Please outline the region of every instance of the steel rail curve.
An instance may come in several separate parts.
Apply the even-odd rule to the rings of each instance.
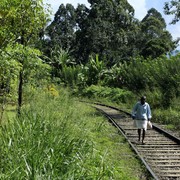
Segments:
[[[135,152],[153,178],[157,180],[172,180],[170,179],[180,180],[180,139],[174,136],[155,125],[154,124],[152,129],[148,130],[146,137],[147,141],[144,146],[136,141],[137,137],[137,132],[132,123],[131,114],[118,108],[103,104],[99,103],[90,103],[92,107],[96,108],[99,111],[107,117],[110,121],[119,131],[125,138],[134,152]]]

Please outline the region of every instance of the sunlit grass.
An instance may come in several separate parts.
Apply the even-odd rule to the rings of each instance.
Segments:
[[[0,109],[0,113],[2,117],[0,124],[3,125],[3,124],[8,122],[12,120],[12,119],[16,117],[17,113],[17,107],[14,105],[7,104],[3,112],[2,113],[2,109]]]
[[[101,179],[105,180],[114,179],[138,179],[145,175],[144,169],[142,167],[134,154],[130,150],[128,145],[123,137],[119,136],[118,132],[114,129],[102,115],[98,113],[91,107],[77,101],[70,97],[67,91],[60,90],[58,98],[49,93],[41,91],[34,95],[32,100],[28,104],[28,106],[23,106],[21,115],[18,119],[14,114],[9,115],[12,123],[6,123],[1,126],[0,137],[0,179],[60,179],[64,180],[75,179]]]

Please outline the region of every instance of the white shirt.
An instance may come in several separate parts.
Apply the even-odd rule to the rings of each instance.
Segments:
[[[137,102],[134,107],[132,112],[132,116],[136,117],[134,118],[136,119],[143,120],[147,120],[151,118],[152,117],[151,114],[151,110],[149,104],[145,102],[144,104],[141,104],[141,102]]]

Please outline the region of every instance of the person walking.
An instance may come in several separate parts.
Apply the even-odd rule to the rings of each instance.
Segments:
[[[141,141],[141,129],[142,131],[142,144],[144,144],[145,135],[146,133],[148,120],[149,122],[151,118],[152,118],[151,113],[150,105],[146,102],[146,96],[142,96],[138,102],[134,105],[132,112],[132,117],[134,120],[134,125],[137,129],[138,127],[138,140]]]

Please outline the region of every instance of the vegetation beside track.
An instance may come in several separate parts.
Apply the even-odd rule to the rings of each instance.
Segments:
[[[77,101],[73,98],[65,91],[61,89],[59,93],[55,96],[50,92],[39,92],[35,94],[29,103],[23,107],[21,115],[12,119],[13,115],[10,113],[9,121],[1,126],[0,137],[1,150],[0,157],[1,161],[0,166],[0,179],[57,179],[61,177],[61,179],[79,179],[83,178],[88,179],[134,179],[145,179],[146,173],[140,162],[139,162],[134,154],[129,148],[129,146],[123,137],[119,136],[118,132],[108,122],[105,118],[94,109]]]
[[[165,108],[160,104],[159,100],[158,93],[157,92],[141,91],[137,94],[136,95],[132,92],[127,90],[123,90],[118,88],[113,88],[98,86],[93,85],[91,86],[86,88],[83,92],[84,93],[80,93],[84,98],[88,98],[87,101],[96,102],[100,102],[109,105],[115,106],[128,112],[131,113],[132,109],[133,106],[141,95],[147,95],[147,101],[151,106],[153,118],[152,117],[152,122],[158,123],[164,126],[162,127],[168,130],[174,131],[176,136],[180,138],[180,126],[179,121],[180,117],[179,110],[180,112],[179,104],[180,98],[173,98],[171,102],[172,103],[170,107],[166,108]],[[158,102],[159,103],[159,104],[157,107]]]
[[[49,7],[44,4],[42,0],[31,1],[27,0],[5,0],[0,2],[0,20],[1,24],[0,31],[0,128],[0,179],[58,179],[82,179],[86,177],[90,179],[98,178],[109,179],[118,178],[132,179],[140,176],[130,159],[126,165],[121,156],[117,158],[118,146],[113,147],[116,138],[109,136],[105,137],[104,132],[114,132],[104,123],[96,124],[93,119],[99,120],[100,116],[88,108],[79,112],[81,105],[73,100],[61,90],[60,94],[51,84],[55,84],[59,87],[65,86],[70,88],[76,96],[93,98],[93,100],[115,104],[121,108],[131,110],[139,95],[146,94],[153,111],[153,120],[164,123],[168,128],[180,130],[179,124],[180,72],[180,54],[175,51],[179,40],[173,40],[171,35],[166,29],[166,23],[162,16],[156,9],[151,8],[141,22],[134,17],[134,10],[126,0],[122,2],[105,0],[101,1],[89,1],[91,5],[89,9],[80,3],[76,9],[71,4],[61,5],[55,15],[53,23],[48,22],[51,15]],[[179,21],[177,3],[173,1],[165,6],[166,13],[175,14],[174,23]],[[36,92],[36,88],[42,88],[46,83],[47,87],[43,92]],[[117,147],[116,155],[109,158],[108,153],[113,154]],[[113,150],[106,150],[111,143]],[[124,141],[119,148],[123,149]],[[94,87],[96,89],[89,96]],[[171,4],[174,9],[171,13]]]

